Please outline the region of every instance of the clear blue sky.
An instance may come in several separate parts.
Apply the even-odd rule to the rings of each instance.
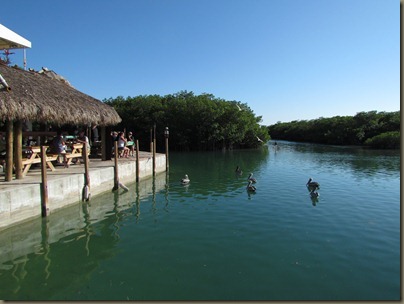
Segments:
[[[247,103],[257,116],[262,116],[262,124],[269,125],[281,121],[303,120],[355,114],[362,111],[400,111],[400,0],[114,0],[72,0],[66,1],[44,0],[13,0],[2,4],[0,14],[0,23],[32,42],[32,48],[27,50],[27,66],[36,70],[46,67],[65,77],[77,89],[98,99],[155,94],[164,95],[186,90],[196,94],[209,93],[219,98]],[[11,58],[14,64],[22,65],[22,51],[17,51]]]

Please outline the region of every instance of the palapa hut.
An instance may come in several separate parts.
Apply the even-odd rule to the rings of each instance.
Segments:
[[[17,67],[11,67],[0,63],[0,74],[4,80],[2,82],[0,76],[0,119],[7,123],[7,149],[6,154],[8,163],[14,163],[16,172],[16,178],[23,178],[20,174],[21,169],[22,149],[22,121],[30,121],[47,122],[61,125],[63,124],[82,125],[95,124],[102,127],[114,125],[118,124],[121,120],[115,109],[98,100],[75,89],[65,81],[59,77],[49,77],[48,73],[40,73],[33,71],[26,71]],[[6,166],[6,181],[11,180],[12,176],[11,166]],[[105,127],[104,130],[104,135],[103,142],[105,142]]]

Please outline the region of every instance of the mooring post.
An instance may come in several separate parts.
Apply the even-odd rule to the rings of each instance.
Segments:
[[[90,189],[90,180],[89,169],[89,165],[88,148],[87,143],[84,143],[83,145],[82,152],[82,156],[84,163],[85,172],[84,177],[84,185],[83,192],[82,201],[87,200],[85,201],[89,201],[91,196]]]
[[[156,142],[154,142],[153,147],[154,147],[153,152],[153,177],[156,173]]]
[[[119,186],[119,182],[118,161],[118,141],[114,141],[114,185],[113,190],[117,190]]]
[[[42,217],[46,217],[48,214],[47,206],[48,202],[48,197],[47,176],[47,172],[46,153],[46,149],[48,148],[42,145],[41,148],[40,152],[41,156],[41,203],[41,213]]]
[[[118,141],[114,141],[114,155],[115,153],[114,162],[115,163],[114,170],[114,184],[113,191],[118,190],[119,186],[120,187],[126,191],[129,191],[129,188],[119,181],[118,162]]]
[[[136,140],[136,182],[139,182],[139,171],[140,173],[139,166],[139,162],[140,164],[139,157],[139,142],[140,141]]]
[[[167,127],[166,126],[164,131],[165,141],[165,146],[166,162],[166,171],[168,171],[169,167],[169,146],[168,142],[169,136],[169,128]]]
[[[151,128],[150,130],[150,153],[154,152],[153,151],[153,134],[152,136],[153,133]]]
[[[154,133],[153,138],[154,136],[153,145],[153,155],[152,153],[153,157],[153,176],[155,176],[156,172],[156,124],[154,124]]]

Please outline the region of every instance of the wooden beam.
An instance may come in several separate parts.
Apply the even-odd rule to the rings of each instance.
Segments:
[[[14,134],[13,127],[13,121],[7,120],[6,123],[7,132],[6,133],[6,168],[5,181],[10,181],[12,180],[13,166],[13,143],[14,137],[13,132]]]
[[[106,138],[106,128],[107,127],[103,126],[101,128],[101,158],[104,162],[107,158],[106,151],[107,146],[106,145],[107,136]],[[110,137],[108,137],[108,140],[110,140]]]
[[[16,179],[21,179],[23,178],[22,167],[23,169],[22,162],[22,122],[23,121],[19,120],[14,122],[14,139],[13,143],[14,151],[14,159],[15,175]]]

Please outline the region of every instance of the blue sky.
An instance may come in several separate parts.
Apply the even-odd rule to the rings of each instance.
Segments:
[[[65,1],[43,0],[12,0],[1,6],[0,23],[32,42],[32,48],[27,50],[27,67],[37,70],[46,67],[65,77],[77,89],[98,99],[155,94],[164,95],[186,90],[196,94],[209,93],[219,98],[247,103],[257,116],[262,116],[262,124],[269,125],[280,121],[285,122],[355,114],[362,111],[400,111],[400,0],[106,0],[75,0]],[[14,64],[23,65],[23,52],[17,49],[11,59]]]

